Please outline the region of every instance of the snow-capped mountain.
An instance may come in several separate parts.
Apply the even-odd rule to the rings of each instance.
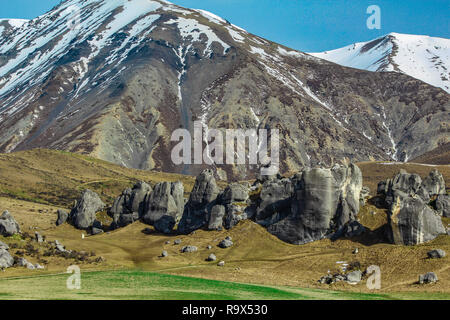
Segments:
[[[12,32],[12,30],[17,29],[21,27],[29,21],[30,20],[20,19],[0,19],[0,38],[2,37],[5,32],[5,37],[6,35],[6,33]]]
[[[170,135],[178,128],[194,129],[194,121],[199,121],[204,128],[279,129],[281,171],[292,171],[318,164],[332,164],[346,157],[356,161],[371,159],[388,160],[407,160],[436,148],[448,138],[446,123],[450,123],[448,112],[450,95],[425,83],[399,73],[376,73],[343,67],[282,46],[251,34],[224,19],[206,11],[183,8],[162,0],[66,0],[50,11],[3,35],[0,39],[0,152],[9,152],[39,147],[80,152],[129,167],[195,174],[205,166],[176,166],[169,157],[175,144]],[[245,177],[259,169],[251,166],[224,166],[217,166],[231,177]]]
[[[345,66],[371,71],[383,72],[384,71],[392,71],[401,72],[423,81],[437,87],[441,88],[450,93],[450,39],[441,38],[417,35],[411,35],[395,33],[391,33],[372,41],[356,43],[339,49],[318,53],[310,53],[311,55]]]

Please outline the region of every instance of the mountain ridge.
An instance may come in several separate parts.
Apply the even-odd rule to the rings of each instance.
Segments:
[[[393,32],[373,40],[365,42],[360,42],[337,49],[318,53],[308,53],[314,56],[349,67],[371,71],[381,72],[392,71],[404,73],[437,87],[450,92],[450,39],[420,35],[402,34]]]
[[[206,166],[174,166],[169,155],[174,145],[170,140],[171,133],[178,128],[193,129],[193,121],[201,121],[203,128],[231,129],[278,128],[281,134],[281,172],[294,171],[306,166],[331,165],[345,158],[355,161],[372,159],[404,161],[434,149],[447,141],[449,94],[403,74],[375,73],[343,67],[261,38],[203,11],[187,9],[159,0],[108,1],[94,0],[84,1],[79,15],[70,8],[80,0],[68,0],[0,41],[0,153],[39,148],[48,148],[83,153],[132,168],[151,169],[196,175]],[[251,165],[218,166],[214,167],[229,177],[250,178],[259,169]],[[71,22],[78,19],[80,28],[72,28]]]

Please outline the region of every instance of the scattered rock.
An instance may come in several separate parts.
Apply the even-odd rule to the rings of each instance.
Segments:
[[[196,246],[192,246],[188,245],[190,246],[184,246],[181,250],[182,253],[190,253],[198,251],[198,248]]]
[[[42,270],[46,268],[38,263],[33,267],[37,270]]]
[[[68,220],[69,214],[66,210],[58,209],[57,211],[58,217],[56,222],[56,226],[59,226],[66,222]]]
[[[181,239],[177,239],[174,241],[174,245],[178,245],[182,243],[182,240]]]
[[[97,263],[102,263],[106,261],[106,259],[104,257],[100,256],[96,258],[95,261]]]
[[[358,254],[359,253],[359,249],[357,248],[356,247],[353,251],[353,254]]]
[[[206,260],[207,261],[216,261],[217,259],[217,258],[214,254],[210,254]]]
[[[233,244],[233,242],[231,240],[225,239],[223,240],[219,243],[219,247],[222,248],[228,248],[232,246]]]
[[[172,243],[170,241],[166,241],[165,244],[168,245]]]
[[[217,266],[222,267],[225,265],[225,261],[220,261],[217,265]]]
[[[350,272],[346,276],[346,281],[352,284],[355,284],[360,282],[362,278],[362,272],[358,270]]]
[[[70,219],[75,227],[82,230],[86,230],[91,227],[96,219],[96,213],[102,210],[105,206],[98,194],[88,189],[83,191],[81,198],[77,203],[72,210],[70,214]]]
[[[20,267],[26,267],[29,262],[24,258],[22,257],[16,257],[14,264],[15,266]]]
[[[43,237],[37,232],[35,232],[35,238],[36,242],[41,243],[45,242],[44,241]]]
[[[163,252],[162,250],[161,257],[167,257],[168,256],[168,252],[164,250]]]
[[[7,237],[20,233],[20,227],[19,225],[13,217],[8,211],[4,211],[0,217],[0,235]]]
[[[436,250],[432,250],[427,253],[428,257],[428,258],[433,259],[437,259],[444,258],[446,256],[446,252],[444,250],[440,249],[434,249]]]
[[[209,244],[206,248],[208,249],[206,250],[211,250],[212,248],[211,244],[210,246]]]
[[[425,284],[434,283],[438,281],[438,277],[437,276],[434,272],[429,272],[427,273],[419,276],[419,284]]]
[[[227,240],[232,241],[232,237],[230,236],[228,236],[224,239]]]

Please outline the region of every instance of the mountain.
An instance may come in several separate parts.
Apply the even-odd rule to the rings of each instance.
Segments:
[[[404,73],[434,86],[441,88],[450,93],[450,39],[439,38],[426,36],[391,33],[372,41],[356,43],[339,49],[318,53],[309,53],[312,55],[345,66],[371,71],[392,71]]]
[[[37,148],[47,148],[82,153],[131,168],[150,169],[197,175],[206,165],[175,165],[169,156],[177,142],[171,142],[171,135],[178,127],[193,130],[193,122],[198,119],[205,128],[279,129],[281,172],[292,172],[306,166],[331,165],[345,158],[355,161],[372,159],[403,161],[417,157],[449,141],[449,93],[401,73],[376,73],[348,68],[293,50],[251,34],[221,18],[202,10],[186,9],[161,0],[66,0],[50,11],[3,36],[0,40],[0,152],[10,152]],[[257,167],[248,165],[217,165],[217,171],[229,178],[247,178],[258,172]]]
[[[0,19],[0,37],[7,36],[8,36],[8,34],[21,27],[29,21],[30,20],[20,19]]]

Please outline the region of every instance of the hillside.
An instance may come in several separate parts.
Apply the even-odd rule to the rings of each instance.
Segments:
[[[47,13],[30,21],[0,38],[0,153],[41,148],[62,150],[84,154],[132,168],[197,175],[206,165],[175,166],[170,156],[175,143],[169,138],[176,129],[183,128],[193,132],[195,120],[204,129],[270,129],[278,129],[280,134],[280,159],[282,172],[298,171],[302,166],[331,165],[347,158],[355,162],[373,159],[381,161],[406,161],[432,150],[448,140],[450,95],[445,91],[401,73],[376,73],[340,66],[253,35],[221,18],[205,11],[183,8],[161,0],[65,0]],[[230,180],[252,179],[259,170],[258,166],[217,164],[216,170],[222,169]]]
[[[95,253],[94,258],[78,262],[84,271],[121,270],[140,270],[210,279],[275,286],[282,286],[370,293],[363,283],[356,286],[340,283],[330,286],[317,284],[317,280],[329,271],[340,271],[340,261],[352,262],[358,261],[363,268],[373,264],[379,265],[382,269],[383,290],[377,293],[423,294],[424,288],[414,284],[419,274],[434,270],[439,276],[440,282],[426,288],[428,293],[449,294],[450,276],[448,258],[431,260],[425,259],[428,250],[438,247],[450,252],[449,236],[440,236],[433,242],[411,247],[392,245],[385,242],[383,229],[386,222],[386,211],[369,203],[360,210],[359,219],[370,231],[361,237],[334,241],[326,239],[299,246],[283,242],[252,221],[243,221],[230,231],[200,231],[184,236],[159,234],[151,227],[140,222],[100,235],[81,238],[82,232],[67,224],[55,227],[56,208],[69,208],[72,201],[79,196],[79,190],[88,187],[102,193],[102,197],[110,206],[112,198],[120,193],[122,188],[131,186],[135,180],[149,181],[152,185],[157,182],[182,180],[189,191],[195,178],[176,175],[127,169],[107,162],[75,154],[45,150],[31,151],[0,155],[0,179],[2,188],[8,187],[7,193],[3,188],[0,199],[0,210],[9,210],[18,221],[23,231],[29,233],[37,231],[46,236],[47,241],[58,240],[70,249]],[[415,164],[360,163],[364,178],[364,185],[373,186],[375,181],[390,177],[401,168],[406,168],[409,172],[426,175],[433,167]],[[41,256],[46,249],[42,248],[39,255],[48,263],[44,274],[62,272],[75,260]],[[8,291],[8,287],[1,278],[33,276],[36,271],[19,268],[11,268],[0,274],[0,289]],[[173,244],[174,239],[182,239],[182,245],[194,245],[199,247],[198,253],[180,254],[180,247]],[[216,244],[226,236],[231,236],[235,245],[228,249],[219,249]],[[225,268],[204,260],[213,251],[220,260],[226,260]],[[17,244],[19,251],[29,242],[15,238],[0,238],[0,241]],[[436,166],[444,175],[448,185],[450,178],[449,166]],[[97,264],[91,260],[101,255],[107,261]],[[169,256],[163,259],[159,257],[162,251],[167,249]],[[36,256],[26,256],[28,260],[37,262]],[[359,248],[359,254],[353,255],[354,248]],[[450,224],[450,219],[444,219],[445,226]],[[212,250],[206,250],[207,245],[212,245]]]

